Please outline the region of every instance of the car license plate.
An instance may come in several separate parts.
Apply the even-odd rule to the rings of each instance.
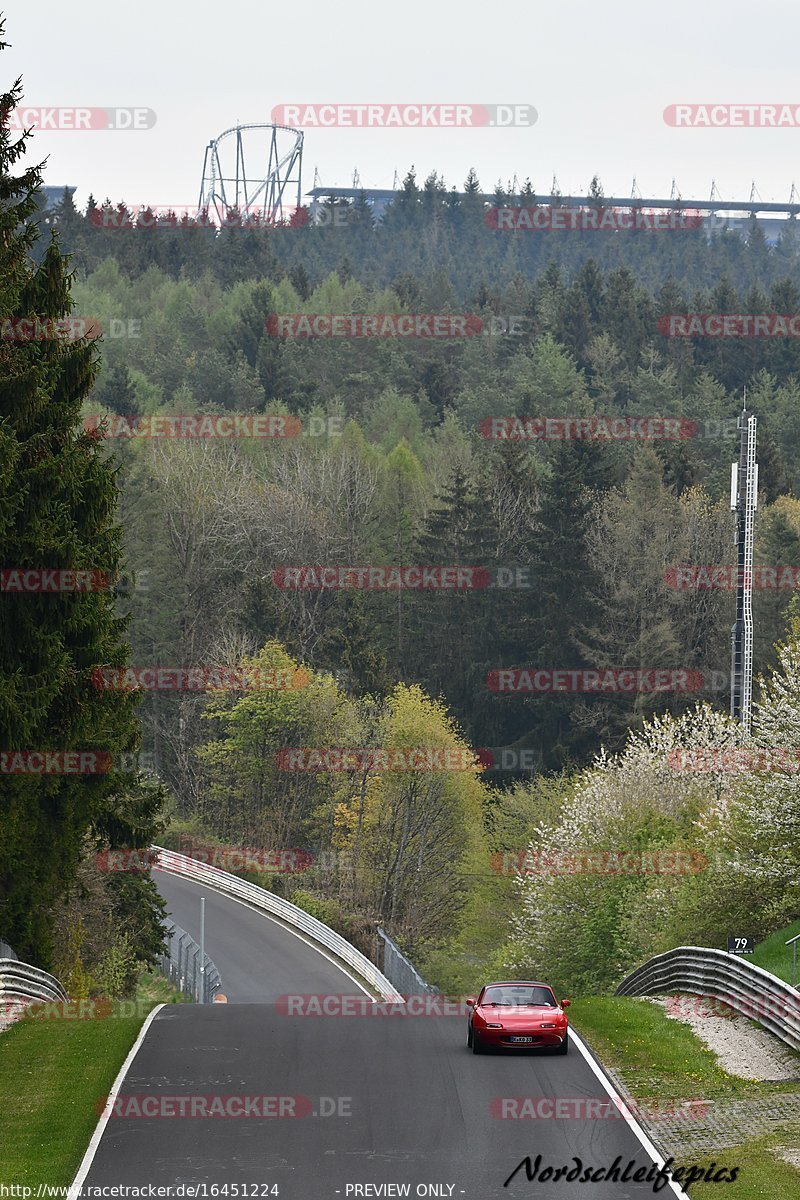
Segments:
[[[509,1040],[516,1043],[530,1043],[534,1040],[532,1036],[512,1036]]]

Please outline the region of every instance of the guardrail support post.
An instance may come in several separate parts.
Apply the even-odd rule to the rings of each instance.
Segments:
[[[203,1004],[206,1002],[205,991],[205,897],[201,895],[200,904],[201,907],[200,918],[200,990],[199,1003]]]

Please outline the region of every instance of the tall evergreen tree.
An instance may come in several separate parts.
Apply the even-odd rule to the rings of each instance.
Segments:
[[[413,648],[414,674],[433,695],[446,696],[456,715],[473,732],[477,732],[477,713],[486,703],[484,680],[491,658],[493,606],[491,593],[486,586],[476,588],[428,590],[411,595],[408,607],[408,628],[414,635],[406,643]],[[456,466],[435,507],[431,510],[419,540],[421,565],[487,568],[493,552],[485,496],[477,496],[461,467]]]
[[[136,750],[137,732],[131,693],[96,690],[91,679],[94,667],[125,663],[124,622],[114,612],[113,590],[24,594],[8,591],[8,577],[0,601],[0,724],[4,767],[0,777],[0,933],[23,958],[46,965],[50,955],[48,909],[73,880],[87,834],[101,838],[150,837],[150,827],[135,832],[127,823],[120,793],[130,781],[116,769],[103,773],[32,773],[13,752],[105,752],[118,767],[120,753]],[[114,518],[117,493],[113,469],[95,439],[80,428],[80,409],[97,373],[97,352],[91,341],[48,338],[0,341],[0,551],[4,570],[100,571],[115,579],[121,568],[120,532]],[[0,312],[20,318],[63,319],[71,312],[71,275],[54,239],[37,268],[29,255],[37,233],[31,222],[42,174],[37,166],[13,176],[12,171],[25,152],[29,133],[14,139],[5,118],[23,97],[19,80],[0,99]]]
[[[531,624],[531,641],[526,658],[519,666],[548,669],[593,667],[598,663],[590,647],[591,628],[598,616],[597,585],[587,544],[587,534],[592,502],[590,487],[596,484],[602,472],[599,463],[601,452],[589,444],[558,443],[551,458],[552,473],[542,487],[539,511],[533,531],[534,582]],[[577,718],[582,706],[581,696],[553,693],[525,701],[527,724],[535,727],[545,766],[558,769],[570,761],[579,761],[594,745],[594,738]]]

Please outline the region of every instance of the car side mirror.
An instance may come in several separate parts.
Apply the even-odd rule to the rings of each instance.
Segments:
[[[562,1009],[564,1009],[570,1006],[571,1002],[569,999],[566,999],[562,1000],[561,1005]]]
[[[470,1007],[474,1007],[476,1002],[475,998],[471,997],[465,999],[465,1004]]]

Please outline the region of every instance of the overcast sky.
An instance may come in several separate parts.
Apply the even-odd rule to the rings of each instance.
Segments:
[[[539,116],[534,126],[508,129],[306,129],[303,191],[312,186],[316,166],[323,184],[349,186],[356,166],[364,186],[392,187],[395,169],[402,177],[413,163],[420,181],[434,169],[459,188],[472,165],[487,192],[501,179],[530,177],[536,191],[549,192],[554,172],[563,193],[583,193],[596,172],[607,194],[629,195],[634,175],[642,196],[669,196],[674,176],[684,197],[708,197],[713,177],[724,199],[747,199],[754,177],[762,199],[787,199],[794,178],[800,187],[800,128],[670,128],[662,113],[674,103],[773,103],[800,106],[800,6],[796,0],[765,0],[757,7],[734,0],[667,0],[648,4],[640,0],[492,3],[404,0],[400,3],[318,0],[275,5],[266,0],[62,4],[60,0],[40,0],[35,4],[5,6],[10,49],[0,56],[3,88],[22,73],[28,106],[133,106],[156,111],[154,127],[137,131],[39,131],[30,154],[38,161],[48,156],[45,183],[77,185],[79,205],[89,193],[135,204],[193,204],[198,194],[205,146],[210,139],[237,122],[269,122],[274,105],[289,103],[508,103],[533,105]]]

